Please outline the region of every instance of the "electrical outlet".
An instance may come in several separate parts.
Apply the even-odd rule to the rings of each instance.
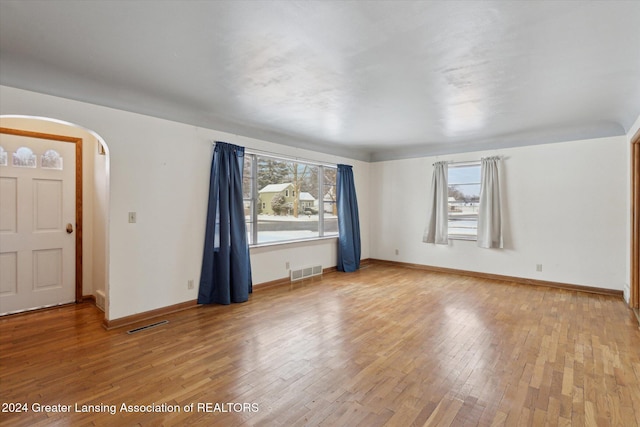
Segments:
[[[136,212],[129,212],[128,215],[128,222],[131,223],[136,223],[137,219],[137,217]]]
[[[399,255],[399,249],[395,249],[395,255]]]
[[[285,269],[288,270],[290,269],[290,262],[287,261],[285,264]]]
[[[538,272],[542,272],[542,264],[537,264],[536,267],[536,271]]]
[[[187,285],[189,290],[194,289],[194,281],[195,280],[192,279],[188,280],[188,284]]]

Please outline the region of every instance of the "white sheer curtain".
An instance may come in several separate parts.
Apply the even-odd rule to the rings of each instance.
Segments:
[[[433,197],[430,217],[423,237],[424,243],[448,244],[448,184],[447,180],[448,174],[448,162],[443,161],[433,164],[434,168],[432,182],[432,197]]]
[[[501,206],[498,165],[499,161],[499,157],[481,158],[481,188],[479,206],[477,237],[477,246],[485,248],[503,248],[501,212]]]

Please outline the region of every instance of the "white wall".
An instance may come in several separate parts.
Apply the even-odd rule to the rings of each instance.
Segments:
[[[95,132],[105,140],[109,150],[109,209],[107,219],[109,226],[108,252],[109,258],[107,292],[109,300],[107,318],[111,320],[195,299],[198,289],[187,290],[187,280],[198,281],[202,254],[212,144],[211,140],[220,140],[250,148],[325,162],[352,164],[360,206],[363,258],[369,258],[369,227],[368,210],[361,208],[369,205],[369,164],[352,160],[238,136],[123,111],[7,87],[0,85],[0,114],[15,114],[55,118],[82,126]],[[318,243],[287,245],[274,250],[256,249],[251,254],[253,280],[255,284],[286,277],[285,262],[316,263],[319,259],[326,268],[336,264],[335,240]],[[128,214],[131,210],[137,212],[137,224],[128,224]]]
[[[353,164],[360,209],[363,258],[376,258],[622,290],[628,281],[628,194],[628,140],[625,136],[446,156],[390,161],[371,164],[94,105],[0,86],[0,114],[19,114],[54,118],[74,123],[96,132],[109,146],[110,177],[93,177],[97,186],[109,186],[108,194],[93,194],[93,205],[108,204],[108,213],[101,218],[94,210],[91,216],[95,222],[108,224],[108,266],[93,264],[89,284],[96,275],[108,278],[105,285],[109,299],[107,318],[111,320],[195,299],[198,291],[186,289],[189,278],[198,282],[201,262],[212,140],[222,140],[249,148],[320,161]],[[482,155],[504,156],[502,167],[506,230],[504,250],[479,249],[473,242],[454,241],[448,246],[426,245],[421,240],[427,218],[427,207],[433,162],[437,160],[478,160]],[[293,266],[321,263],[325,268],[336,264],[335,240],[252,249],[251,255],[254,284],[258,284],[286,277],[285,262]],[[129,211],[137,211],[137,225],[126,222]],[[535,264],[543,264],[543,272],[535,272]],[[93,154],[93,162],[108,161]],[[91,239],[100,239],[99,233],[92,232]]]
[[[626,137],[616,137],[444,156],[374,163],[371,168],[372,218],[371,257],[388,260],[603,288],[621,290],[628,279],[626,271],[628,190],[627,181],[628,158]],[[434,161],[442,160],[461,161],[476,160],[489,155],[502,155],[501,174],[505,221],[504,250],[477,248],[476,242],[453,240],[448,246],[421,243],[428,215],[427,209]],[[536,264],[543,264],[543,272],[536,272]]]
[[[93,195],[93,271],[93,296],[97,291],[101,291],[106,294],[108,278],[108,225],[109,203],[109,157],[105,154],[99,154],[97,148],[94,154]],[[98,144],[96,140],[96,148]]]

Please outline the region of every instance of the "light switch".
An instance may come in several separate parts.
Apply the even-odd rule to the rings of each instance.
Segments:
[[[136,223],[136,212],[129,212],[128,215],[128,222],[131,223]]]

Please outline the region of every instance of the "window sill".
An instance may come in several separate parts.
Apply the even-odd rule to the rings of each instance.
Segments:
[[[456,240],[473,241],[477,241],[477,236],[471,236],[457,235],[451,236],[451,235],[447,237],[450,240]]]
[[[252,245],[248,245],[250,250],[255,249],[259,249],[275,247],[290,246],[295,246],[297,245],[302,246],[308,244],[321,243],[325,242],[329,240],[337,240],[339,236],[335,235],[334,236],[330,236],[314,238],[299,240],[294,240],[273,242],[261,243]]]

